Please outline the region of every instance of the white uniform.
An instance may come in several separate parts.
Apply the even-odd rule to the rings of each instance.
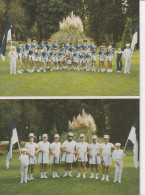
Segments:
[[[68,142],[70,141],[67,140],[65,141],[64,141],[61,147],[65,148],[66,150],[70,152],[70,154],[69,154],[65,152],[63,152],[62,161],[69,163],[73,163],[75,160],[75,155],[73,154],[75,150],[75,148],[77,144],[75,141]]]
[[[122,172],[123,168],[123,158],[125,155],[123,151],[124,150],[119,149],[115,149],[112,154],[112,157],[115,162],[117,161],[118,163],[119,161],[119,165],[118,165],[115,163],[115,181],[121,181]]]
[[[35,155],[36,147],[38,147],[38,145],[37,144],[33,142],[31,145],[30,142],[27,142],[25,145],[25,149],[26,147],[28,151],[33,157],[33,158],[29,156],[29,164],[31,165],[32,164],[36,164],[36,156]]]
[[[109,144],[102,143],[104,144],[101,144],[102,153],[102,157],[104,161],[103,163],[102,161],[102,165],[107,166],[112,165],[112,159],[110,155],[111,153],[111,148],[112,148],[115,146],[111,143],[107,143]]]
[[[28,155],[25,155],[21,154],[21,157],[20,155],[19,159],[21,163],[21,182],[26,181],[27,181],[27,175],[29,162],[29,158]]]
[[[97,143],[96,144],[92,143],[89,145],[90,152],[92,156],[93,157],[89,158],[89,164],[101,164],[101,161],[100,156],[96,155],[98,154],[101,147],[101,144]]]
[[[54,142],[50,145],[50,147],[55,155],[56,155],[56,160],[52,154],[51,155],[50,159],[51,163],[60,163],[61,161],[60,148],[61,150],[61,144],[59,141],[58,143]]]
[[[50,143],[48,142],[40,141],[38,144],[38,146],[40,150],[44,150],[44,152],[39,152],[38,161],[38,163],[46,164],[49,163],[49,153]]]
[[[87,153],[86,155],[88,148],[89,150],[89,144],[86,142],[82,142],[78,143],[76,147],[78,150],[79,157],[82,159],[79,160],[78,158],[78,161],[83,162],[87,162],[88,160]]]
[[[17,57],[17,53],[15,52],[12,54],[11,50],[8,55],[8,56],[10,59],[10,74],[14,74],[12,73],[16,74],[16,63]]]
[[[123,55],[123,56],[125,59],[125,66],[124,73],[129,73],[131,63],[131,59],[132,53],[131,49],[127,48],[129,49],[125,49]]]

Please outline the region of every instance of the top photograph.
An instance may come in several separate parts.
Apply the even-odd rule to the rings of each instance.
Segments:
[[[139,96],[139,75],[140,65],[139,57],[140,53],[139,46],[139,0],[72,0],[0,0],[0,96],[83,96]]]

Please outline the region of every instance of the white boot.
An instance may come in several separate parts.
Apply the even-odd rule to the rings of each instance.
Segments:
[[[81,174],[82,173],[78,173],[77,178],[80,178]]]
[[[83,178],[86,178],[86,173],[83,173]]]
[[[95,179],[99,180],[98,179],[98,175],[100,174],[96,173],[96,175]]]
[[[30,175],[31,180],[34,180],[33,174]]]
[[[65,173],[63,177],[64,177],[68,176],[68,172],[66,170]]]
[[[44,172],[44,178],[49,178],[46,176],[47,172]]]
[[[55,178],[55,172],[52,172],[52,178]]]
[[[59,173],[55,172],[55,177],[58,178],[59,178],[58,174]]]
[[[106,175],[106,181],[109,181],[109,175]]]
[[[43,173],[42,171],[40,174],[40,178],[44,178]]]
[[[31,180],[31,178],[28,173],[27,178],[27,180]]]
[[[72,171],[69,171],[69,177],[72,177]]]
[[[104,181],[105,179],[105,174],[103,174],[101,180]]]
[[[94,173],[91,173],[91,176],[88,178],[92,178],[90,179],[94,178]]]

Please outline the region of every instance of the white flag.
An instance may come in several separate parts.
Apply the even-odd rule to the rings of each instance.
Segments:
[[[134,145],[133,147],[134,157],[134,167],[137,168],[138,168],[138,144],[136,130],[136,125],[135,125],[133,126],[132,126],[128,139],[131,140]]]
[[[138,42],[138,27],[136,27],[134,33],[131,45],[132,53],[134,50],[135,46]]]
[[[15,125],[14,119],[13,118],[12,126],[12,130],[10,139],[9,144],[9,148],[8,153],[6,159],[6,164],[7,170],[9,167],[9,162],[12,158],[12,148],[13,144],[17,143],[18,142],[19,143],[17,132]]]

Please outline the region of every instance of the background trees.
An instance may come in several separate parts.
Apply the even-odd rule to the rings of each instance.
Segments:
[[[8,140],[11,128],[12,122],[12,114],[15,118],[16,124],[20,140],[27,140],[28,132],[33,132],[37,135],[37,139],[43,133],[48,133],[50,141],[52,141],[54,133],[58,133],[61,135],[69,131],[68,123],[70,119],[71,120],[85,109],[87,114],[91,114],[95,121],[97,129],[97,134],[100,138],[106,133],[110,135],[113,142],[117,141],[123,143],[125,143],[127,137],[131,128],[139,114],[139,100],[0,100],[0,140]]]
[[[13,30],[15,33],[13,38],[24,40],[28,37],[35,37],[39,41],[43,38],[49,39],[51,35],[59,30],[59,22],[62,21],[63,17],[67,17],[72,11],[82,19],[84,27],[86,36],[90,37],[94,39],[97,45],[101,44],[103,42],[107,42],[111,41],[115,44],[121,41],[124,30],[124,28],[127,18],[130,18],[132,25],[131,30],[133,34],[135,27],[139,20],[139,1],[133,0],[128,0],[128,4],[124,11],[122,4],[123,0],[78,0],[80,1],[74,0],[25,0],[0,0],[0,15],[1,19],[0,24],[0,42],[1,42],[8,18],[10,18],[13,26]]]

